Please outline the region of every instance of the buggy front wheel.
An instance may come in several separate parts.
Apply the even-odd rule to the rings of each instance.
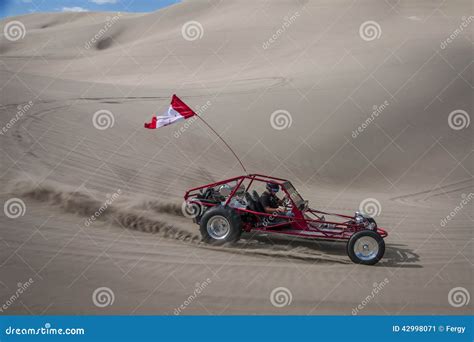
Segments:
[[[382,237],[376,232],[369,230],[363,230],[353,234],[349,240],[347,244],[347,253],[349,257],[354,263],[368,265],[373,265],[377,263],[383,257],[385,250],[385,243]]]

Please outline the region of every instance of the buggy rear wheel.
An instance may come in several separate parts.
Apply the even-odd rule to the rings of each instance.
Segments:
[[[377,263],[383,257],[385,250],[385,243],[382,237],[377,233],[373,231],[369,230],[363,230],[353,234],[349,240],[347,244],[347,253],[349,257],[354,263],[368,265],[373,265]]]
[[[200,231],[204,242],[216,245],[221,245],[227,243],[232,243],[239,240],[242,232],[242,225],[240,217],[235,211],[230,208],[226,208],[218,206],[220,207],[215,207],[205,212],[200,221]]]

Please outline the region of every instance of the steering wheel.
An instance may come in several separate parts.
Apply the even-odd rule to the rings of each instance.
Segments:
[[[301,211],[306,211],[308,209],[309,203],[306,199],[304,202],[299,205],[298,209]]]
[[[290,211],[293,207],[292,202],[288,196],[285,196],[282,201],[282,203],[284,207],[289,209]]]

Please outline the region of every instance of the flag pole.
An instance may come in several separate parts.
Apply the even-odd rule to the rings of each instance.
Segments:
[[[201,117],[196,113],[195,114],[196,116],[221,140],[232,153],[239,163],[242,168],[247,175],[248,173],[245,167],[240,159],[234,151],[230,146],[214,129]]]

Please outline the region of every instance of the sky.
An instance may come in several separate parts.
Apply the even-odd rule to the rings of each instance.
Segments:
[[[0,18],[40,12],[53,12],[74,11],[78,12],[85,11],[109,11],[132,12],[150,12],[170,5],[179,2],[179,0],[61,0],[0,0]]]

